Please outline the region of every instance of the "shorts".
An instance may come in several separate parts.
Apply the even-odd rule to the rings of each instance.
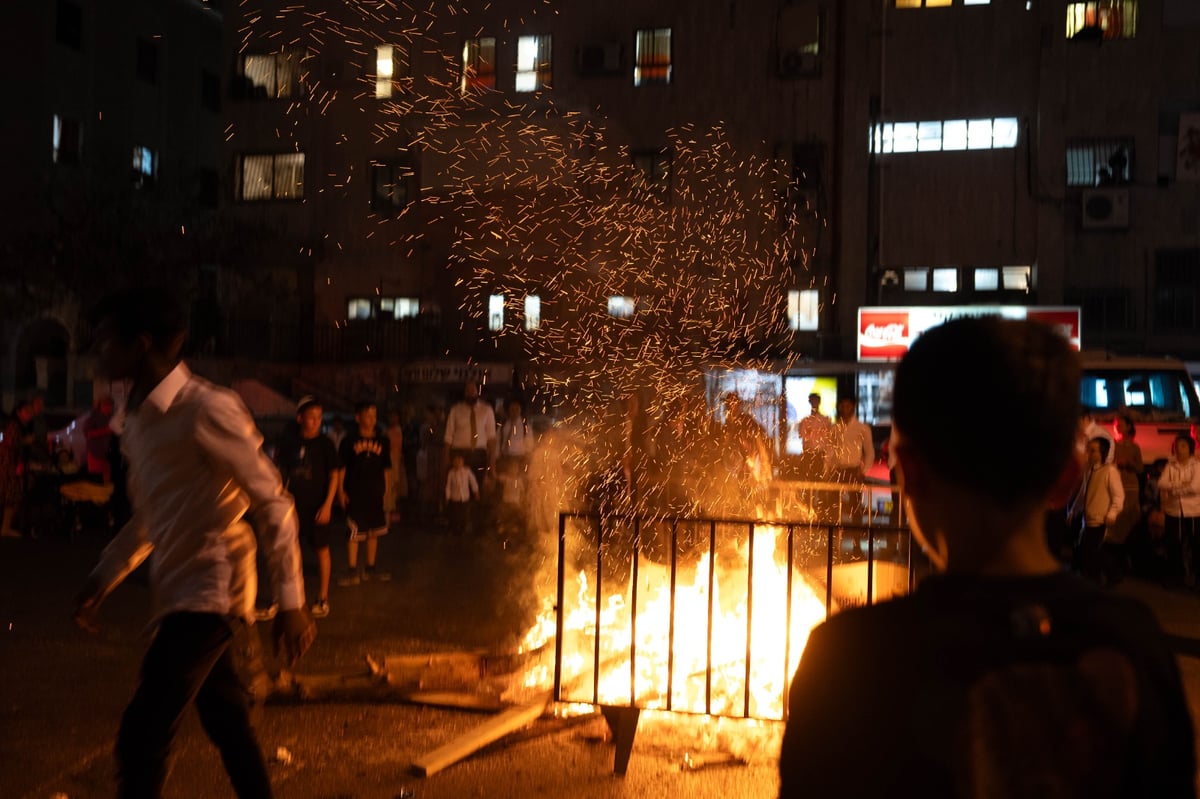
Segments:
[[[317,525],[314,521],[307,524],[301,524],[301,534],[314,550],[327,549],[330,547],[332,536],[332,530],[330,525]]]
[[[367,540],[370,538],[377,538],[387,534],[388,530],[387,525],[370,529],[360,529],[352,517],[347,517],[347,525],[349,532],[349,540],[353,542],[359,542]]]
[[[330,524],[318,525],[315,521],[317,510],[297,506],[297,513],[300,538],[308,542],[314,550],[325,549],[329,548],[332,538],[332,529]]]

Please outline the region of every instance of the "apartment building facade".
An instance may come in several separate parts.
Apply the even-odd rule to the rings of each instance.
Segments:
[[[6,5],[0,52],[7,115],[0,131],[7,182],[0,217],[3,277],[0,293],[4,349],[0,352],[0,404],[10,408],[14,399],[37,389],[52,407],[86,404],[91,400],[90,367],[81,356],[80,313],[102,290],[157,264],[169,265],[158,274],[191,286],[184,266],[194,222],[217,208],[221,118],[221,17],[212,6],[199,0],[131,0],[117,4],[88,0],[24,0]]]
[[[1177,0],[884,0],[760,0],[711,6],[672,2],[571,5],[500,2],[458,5],[453,13],[413,13],[400,4],[286,6],[276,15],[226,19],[230,79],[242,99],[231,104],[225,154],[226,195],[243,213],[280,226],[294,237],[297,284],[310,285],[314,327],[382,354],[390,344],[380,325],[411,328],[395,353],[521,354],[517,339],[556,318],[564,336],[583,305],[602,306],[615,321],[646,311],[663,292],[656,258],[667,257],[680,275],[712,265],[671,252],[613,248],[607,227],[630,225],[629,214],[612,213],[612,196],[581,188],[604,157],[630,162],[668,214],[684,216],[714,201],[711,190],[689,191],[685,182],[698,176],[697,152],[711,152],[714,129],[733,161],[771,164],[726,177],[759,185],[716,204],[768,203],[777,228],[755,230],[760,242],[738,253],[748,271],[777,269],[762,293],[734,297],[752,323],[791,325],[793,352],[821,357],[850,357],[858,306],[877,304],[1081,304],[1085,345],[1149,352],[1192,352],[1197,300],[1198,200],[1194,153],[1186,148],[1200,105],[1193,5]],[[282,194],[264,188],[263,169],[295,171]],[[633,236],[695,232],[634,225]],[[763,257],[774,245],[792,248],[787,258]],[[567,209],[600,218],[580,225]]]

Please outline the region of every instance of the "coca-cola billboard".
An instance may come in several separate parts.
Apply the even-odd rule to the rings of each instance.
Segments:
[[[1046,307],[977,305],[977,306],[861,307],[858,313],[858,360],[866,362],[893,361],[903,356],[914,340],[927,330],[954,318],[981,316],[998,316],[1017,319],[1033,319],[1050,324],[1066,337],[1076,350],[1080,349],[1080,308],[1066,306]]]
[[[860,309],[858,332],[858,359],[864,361],[884,361],[898,359],[906,352],[911,342],[910,335],[910,318],[909,311],[896,309]]]

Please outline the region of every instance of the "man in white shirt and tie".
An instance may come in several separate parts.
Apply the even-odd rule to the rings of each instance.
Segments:
[[[230,644],[238,627],[252,620],[256,590],[256,544],[264,549],[279,610],[272,627],[277,649],[285,649],[289,666],[311,645],[316,631],[305,604],[296,512],[277,470],[261,449],[262,437],[239,396],[192,374],[179,358],[186,327],[183,313],[170,292],[145,287],[114,295],[96,306],[94,347],[100,372],[111,380],[132,380],[126,404],[112,421],[129,464],[128,482],[135,513],[107,547],[76,599],[75,622],[92,632],[101,602],[136,567],[149,558],[155,635],[143,662],[139,684],[124,714],[115,746],[120,797],[159,797],[167,776],[171,743],[187,705],[194,704],[207,735],[218,748],[238,797],[271,797],[271,787],[264,760],[250,721],[245,689],[233,663]],[[243,517],[248,511],[254,516],[255,529]]]

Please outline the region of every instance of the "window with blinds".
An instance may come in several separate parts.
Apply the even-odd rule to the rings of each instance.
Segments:
[[[636,31],[635,49],[634,86],[640,86],[654,84],[670,84],[672,75],[672,51],[671,28],[650,28]]]
[[[1133,139],[1115,138],[1111,139],[1098,139],[1076,140],[1068,143],[1066,150],[1066,186],[1078,186],[1124,185],[1130,182],[1132,166]]]
[[[1066,38],[1075,40],[1092,41],[1103,39],[1113,39],[1134,38],[1136,34],[1138,5],[1137,0],[1093,0],[1089,2],[1068,2],[1066,12]]]
[[[284,99],[299,96],[302,53],[297,50],[286,50],[278,53],[248,54],[242,58],[242,75],[246,83],[246,94],[248,98],[269,99]]]
[[[245,201],[284,199],[304,199],[304,153],[283,153],[250,155],[241,156],[238,162],[237,186],[239,199]]]

